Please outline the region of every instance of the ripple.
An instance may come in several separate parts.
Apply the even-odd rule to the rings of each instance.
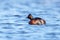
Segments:
[[[15,29],[13,27],[9,26],[7,27],[1,27],[4,29]]]
[[[24,21],[29,21],[27,20],[23,19],[25,20],[21,20]]]
[[[30,32],[22,31],[18,31],[14,32],[6,32],[6,34],[28,34]]]
[[[57,38],[55,33],[46,33],[45,38],[53,38],[51,39],[56,38]]]
[[[16,31],[20,34],[26,34],[30,32],[22,31]]]
[[[56,20],[56,21],[60,21],[60,20]]]
[[[22,26],[24,24],[15,24],[15,26]]]
[[[4,24],[7,25],[12,25],[14,23],[0,23],[4,25]]]
[[[13,32],[7,32],[4,34],[17,34],[19,33]]]
[[[6,38],[11,39],[12,37],[13,36],[8,36],[10,35],[6,36]]]
[[[0,25],[5,25],[7,26],[2,28],[12,28],[13,29],[12,25],[13,27],[13,25],[16,26],[22,26],[23,24],[22,22],[21,24],[15,23],[0,23]]]
[[[20,11],[23,13],[31,13],[28,11]]]
[[[6,17],[21,17],[23,16],[17,15],[3,15]]]
[[[45,26],[60,26],[59,24],[48,24]]]
[[[2,31],[0,31],[0,33],[5,33]]]
[[[19,15],[14,15],[12,16],[19,17],[23,17]]]
[[[45,33],[48,35],[57,35],[54,33]]]

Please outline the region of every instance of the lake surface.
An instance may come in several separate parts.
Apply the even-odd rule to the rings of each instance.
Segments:
[[[0,0],[0,40],[60,40],[60,0]],[[31,14],[35,17],[39,17],[45,20],[46,20],[46,24],[44,25],[30,25],[28,24],[29,20],[30,19],[27,19],[28,14]]]

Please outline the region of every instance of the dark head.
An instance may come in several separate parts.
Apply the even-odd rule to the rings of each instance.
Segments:
[[[30,13],[27,17],[27,18],[31,20],[33,17]]]

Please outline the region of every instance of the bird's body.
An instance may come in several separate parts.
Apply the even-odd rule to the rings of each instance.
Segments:
[[[30,19],[29,24],[34,25],[39,25],[46,24],[45,20],[41,19],[43,18],[37,18],[39,17],[33,18],[33,17],[30,13],[27,18],[29,18]]]

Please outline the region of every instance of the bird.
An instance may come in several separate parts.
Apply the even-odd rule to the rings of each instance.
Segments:
[[[29,24],[32,25],[41,25],[46,24],[46,21],[44,19],[37,17],[33,18],[32,14],[30,14],[26,17],[29,19],[30,19]]]

